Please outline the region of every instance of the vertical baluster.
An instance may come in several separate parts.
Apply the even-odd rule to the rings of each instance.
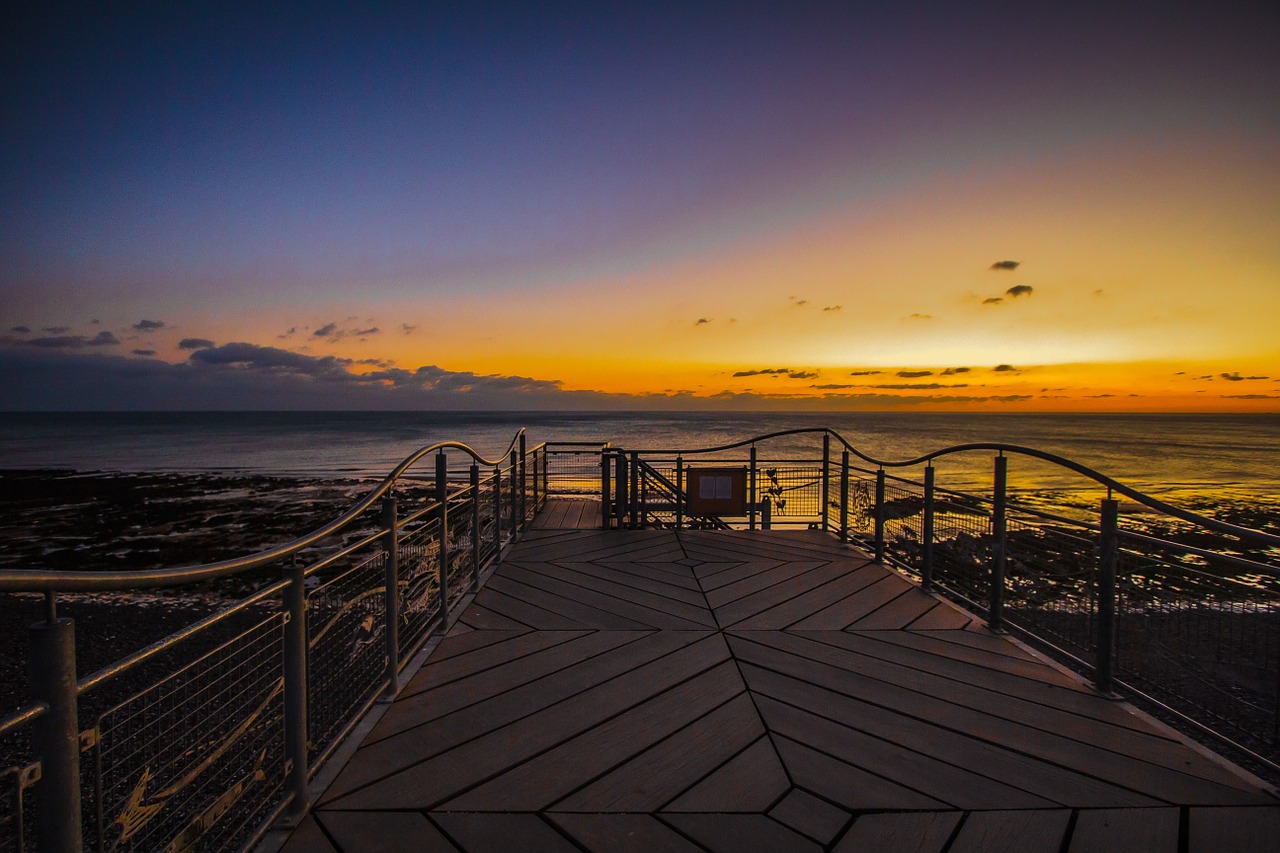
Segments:
[[[638,529],[640,525],[639,510],[639,481],[640,477],[639,464],[639,456],[637,451],[631,451],[630,458],[630,523],[631,529]]]
[[[876,561],[882,563],[885,559],[885,518],[886,514],[885,501],[885,472],[883,468],[878,468],[876,475],[876,483],[874,517],[874,548]]]
[[[608,448],[602,448],[600,457],[601,485],[601,527],[606,530],[610,529],[612,512],[611,501],[611,463]]]
[[[46,599],[48,609],[47,620],[33,624],[29,629],[29,679],[35,700],[48,704],[48,711],[32,724],[32,746],[41,766],[41,782],[36,788],[36,832],[37,850],[80,851],[82,844],[80,761],[74,621],[68,618],[58,619],[51,592]]]
[[[438,504],[439,536],[438,582],[439,596],[438,608],[439,622],[439,630],[443,633],[448,628],[448,588],[450,568],[449,561],[449,542],[450,538],[448,504],[448,475],[446,454],[441,450],[436,456],[435,490]]]
[[[305,567],[291,564],[286,573],[290,582],[283,592],[286,617],[284,633],[284,715],[285,757],[287,764],[286,788],[291,798],[286,817],[291,822],[301,821],[309,806],[307,789],[308,771],[308,650]]]
[[[471,591],[478,591],[478,582],[481,559],[481,515],[480,511],[481,499],[479,473],[479,466],[474,461],[469,470],[469,481],[471,500],[472,554],[471,579]]]
[[[924,503],[921,534],[921,585],[924,590],[929,591],[933,589],[933,583],[935,488],[935,469],[930,463],[924,470]]]
[[[1100,693],[1109,694],[1113,692],[1113,674],[1116,645],[1116,580],[1119,551],[1118,544],[1118,502],[1110,497],[1101,501],[1099,570],[1097,585],[1097,626],[1095,676],[1095,687]]]
[[[628,479],[628,466],[625,452],[619,449],[615,454],[616,486],[617,495],[615,501],[615,514],[617,527],[621,528],[625,526],[628,510],[628,502],[630,494]]]
[[[675,526],[677,530],[681,529],[683,525],[684,503],[684,465],[682,456],[677,456],[676,465],[676,489]]]
[[[755,530],[757,525],[757,446],[752,442],[749,453],[748,492],[748,530]]]
[[[382,545],[386,555],[384,566],[384,618],[386,666],[383,699],[388,702],[396,696],[399,670],[399,643],[400,601],[399,588],[397,499],[389,496],[382,501],[381,522],[384,531]]]
[[[502,480],[501,465],[496,465],[493,471],[493,500],[494,504],[493,531],[495,560],[501,551],[503,538],[502,517]]]
[[[519,516],[518,530],[522,530],[526,522],[527,498],[528,489],[526,463],[526,439],[525,434],[521,432],[518,439],[519,451],[518,461],[519,465],[519,498],[518,502]]]
[[[509,533],[510,539],[514,542],[518,534],[520,522],[518,515],[518,497],[522,484],[519,475],[519,462],[518,450],[514,449],[510,453],[509,462],[510,468],[509,472],[510,486],[510,522]]]
[[[821,528],[824,532],[830,529],[829,520],[830,492],[830,433],[823,432],[823,450],[821,474]]]
[[[840,540],[845,543],[849,543],[849,501],[850,457],[849,451],[847,449],[842,452],[842,461],[840,479]]]
[[[992,558],[990,570],[989,609],[988,625],[992,631],[1003,631],[1003,606],[1006,566],[1006,525],[1007,458],[1002,453],[995,458],[993,491],[992,538]]]

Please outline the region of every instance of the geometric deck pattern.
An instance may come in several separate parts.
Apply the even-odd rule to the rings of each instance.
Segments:
[[[1269,850],[1280,836],[1280,804],[1270,792],[1125,705],[1105,697],[959,610],[821,532],[533,530],[518,543],[335,779],[285,847],[287,851],[489,850],[710,851],[1176,851]]]

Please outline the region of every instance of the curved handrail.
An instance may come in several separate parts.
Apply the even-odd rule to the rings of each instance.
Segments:
[[[496,460],[487,459],[468,445],[453,441],[442,442],[419,449],[405,458],[373,489],[336,519],[296,539],[250,555],[211,563],[180,567],[143,570],[98,572],[43,570],[0,570],[0,591],[32,591],[45,592],[68,591],[103,591],[171,586],[215,579],[262,566],[290,556],[346,527],[393,487],[406,470],[426,455],[446,449],[456,449],[466,453],[479,464],[500,466],[517,446],[526,429],[520,427],[505,453]]]
[[[774,432],[741,441],[714,447],[668,451],[643,450],[629,451],[644,454],[660,452],[685,455],[720,452],[783,436],[810,433],[823,433],[831,436],[838,441],[851,453],[866,462],[881,468],[901,468],[928,462],[948,455],[970,451],[983,450],[1017,454],[1039,459],[1073,471],[1131,499],[1136,502],[1179,519],[1200,525],[1208,529],[1256,542],[1280,546],[1280,535],[1219,521],[1169,504],[1122,483],[1094,469],[1059,455],[1014,444],[979,442],[949,446],[908,460],[882,460],[861,451],[836,431],[828,427],[808,427]]]

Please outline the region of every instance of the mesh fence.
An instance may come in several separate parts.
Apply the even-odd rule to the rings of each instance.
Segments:
[[[0,735],[0,755],[4,756],[0,768],[0,852],[15,853],[35,849],[34,828],[32,806],[39,766],[33,764],[34,753],[30,738],[30,723]]]
[[[413,529],[402,534],[399,541],[398,567],[400,622],[398,633],[401,662],[407,661],[411,651],[419,647],[439,620],[439,570],[440,558],[439,523],[438,518],[429,517]]]
[[[103,715],[98,720],[99,739],[94,753],[96,803],[85,803],[88,812],[100,807],[99,833],[103,847],[114,850],[237,849],[245,837],[270,814],[283,789],[282,615],[277,612],[236,638],[196,660]]]
[[[308,728],[310,757],[314,759],[323,753],[382,682],[386,669],[385,608],[386,553],[380,551],[316,588],[308,597]]]
[[[1096,646],[1095,635],[1097,576],[1099,561],[1099,535],[1081,526],[1075,528],[1031,514],[1025,515],[1010,512],[1006,527],[1006,580],[1004,596],[1004,615],[1007,620],[1055,642],[1062,649],[1083,660],[1091,660]]]
[[[545,452],[545,487],[548,494],[599,494],[601,486],[601,448],[577,448],[573,449],[550,447]]]

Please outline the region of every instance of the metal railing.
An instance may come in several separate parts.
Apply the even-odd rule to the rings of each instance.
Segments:
[[[831,429],[799,429],[764,435],[727,445],[689,449],[607,449],[600,469],[604,527],[691,527],[723,525],[750,529],[791,524],[829,531],[843,541],[861,545],[877,558],[984,616],[992,630],[1017,632],[1091,678],[1100,693],[1130,695],[1182,727],[1208,736],[1238,759],[1280,780],[1280,534],[1231,524],[1175,507],[1065,457],[1017,445],[993,443],[956,445],[909,460],[880,460],[861,451]],[[1008,484],[1010,460],[1024,458],[1050,463],[1105,491],[1091,519],[1020,504]],[[746,466],[746,512],[736,517],[690,519],[681,509],[685,479],[692,464]],[[972,453],[993,453],[989,493],[975,494],[940,486],[936,459]],[[768,457],[769,441],[786,437],[792,457]],[[796,455],[795,438],[809,433],[821,448]],[[1118,497],[1125,497],[1142,512],[1122,513]],[[888,473],[917,468],[916,478]]]
[[[296,821],[308,809],[308,782],[373,703],[395,696],[404,667],[478,587],[483,572],[527,525],[548,492],[550,452],[544,444],[527,449],[523,429],[502,457],[490,461],[457,441],[436,444],[413,453],[339,518],[292,542],[243,558],[184,568],[126,572],[0,571],[0,590],[44,593],[46,618],[29,629],[33,701],[0,722],[0,851],[247,849],[277,820]],[[78,674],[72,620],[57,615],[59,593],[153,589],[234,576],[252,576],[263,584],[256,592],[96,673]],[[410,467],[429,455],[436,461],[427,500],[403,507],[395,490]],[[450,470],[447,453],[455,449],[471,459],[466,471]]]

